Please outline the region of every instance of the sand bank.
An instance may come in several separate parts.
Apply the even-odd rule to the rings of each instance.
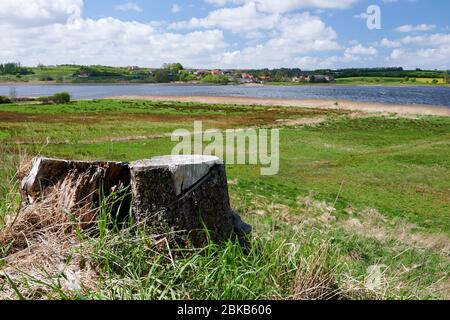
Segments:
[[[287,99],[265,98],[239,97],[203,96],[122,96],[111,98],[118,99],[149,100],[160,101],[195,102],[201,103],[220,104],[254,105],[271,106],[282,106],[299,107],[329,109],[340,109],[356,111],[362,111],[370,113],[395,113],[401,115],[425,115],[450,116],[450,109],[445,107],[421,105],[405,105],[387,104],[363,102],[358,102],[342,100],[324,100],[302,99]]]

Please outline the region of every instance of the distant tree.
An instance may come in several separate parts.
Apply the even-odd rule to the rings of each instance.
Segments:
[[[184,69],[183,65],[179,63],[176,63],[172,65],[172,73],[173,71],[176,75],[177,74],[182,70],[184,70]]]
[[[59,93],[55,93],[52,98],[53,101],[58,104],[62,104],[69,103],[71,100],[71,95],[67,92],[61,92]]]
[[[53,77],[47,74],[44,74],[39,77],[39,81],[53,81],[54,79]]]
[[[155,81],[159,83],[166,83],[170,82],[170,76],[168,71],[164,70],[157,70],[154,76],[155,77]]]
[[[25,75],[34,73],[30,70],[30,69],[22,67],[20,63],[10,62],[4,64],[0,64],[0,74],[7,75]]]
[[[228,77],[227,77],[223,75],[206,75],[202,80],[202,82],[207,83],[224,84],[228,84],[229,81]]]
[[[267,70],[263,70],[258,73],[258,77],[268,77],[270,76],[270,72]]]
[[[285,74],[280,70],[276,72],[274,76],[274,81],[278,82],[283,81],[284,77],[285,79]]]
[[[180,81],[186,82],[198,80],[196,75],[192,74],[189,74],[187,71],[183,70],[178,75]]]
[[[182,64],[180,63],[165,63],[162,68],[162,69],[166,70],[175,74],[177,74],[182,70],[184,70],[184,68]]]

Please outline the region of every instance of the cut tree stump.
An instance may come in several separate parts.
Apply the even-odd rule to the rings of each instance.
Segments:
[[[247,234],[251,233],[251,227],[243,222],[239,216],[231,209],[228,188],[227,178],[224,164],[218,157],[204,156],[166,156],[131,163],[131,182],[133,197],[132,207],[137,220],[156,228],[166,228],[174,232],[185,232],[189,235],[189,239],[196,245],[204,245],[208,239],[205,233],[206,228],[209,232],[209,236],[212,241],[219,243],[226,241],[234,234],[238,236],[241,243],[245,242]]]
[[[225,242],[233,236],[237,236],[242,245],[246,244],[247,235],[251,233],[251,226],[243,222],[239,216],[231,209],[224,163],[218,157],[198,156],[166,156],[131,163],[72,161],[47,158],[35,158],[30,173],[21,182],[22,211],[39,214],[44,217],[50,215],[64,217],[63,213],[75,216],[77,220],[85,229],[91,227],[96,218],[102,197],[106,198],[112,195],[123,198],[125,190],[130,194],[113,207],[112,214],[117,215],[116,219],[123,223],[132,211],[136,221],[156,230],[165,230],[179,234],[186,234],[194,245],[204,245],[208,239],[205,232],[207,228],[211,240],[217,243]]]
[[[130,186],[130,172],[127,164],[114,162],[99,162],[71,161],[47,158],[35,158],[30,173],[21,182],[22,210],[42,210],[44,202],[47,210],[51,207],[52,211],[64,211],[76,217],[83,228],[87,228],[94,221],[102,197],[107,197]],[[127,214],[130,212],[123,212],[117,214]],[[129,204],[132,199],[128,199]]]

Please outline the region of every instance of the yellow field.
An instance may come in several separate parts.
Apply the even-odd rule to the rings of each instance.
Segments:
[[[429,83],[431,84],[434,79],[426,78],[416,78],[416,82],[419,83]],[[436,79],[438,82],[438,84],[444,84],[444,79],[442,78],[436,78]]]

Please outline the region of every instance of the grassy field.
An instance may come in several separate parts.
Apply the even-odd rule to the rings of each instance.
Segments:
[[[0,106],[0,229],[12,221],[18,204],[16,169],[20,160],[37,154],[65,158],[131,161],[170,153],[174,144],[168,136],[176,128],[192,129],[194,120],[203,120],[205,129],[280,127],[281,168],[278,176],[262,177],[257,166],[227,166],[232,204],[254,228],[252,250],[245,253],[234,243],[193,250],[166,247],[156,251],[150,237],[131,226],[124,230],[106,230],[101,218],[99,224],[100,236],[92,237],[79,233],[55,245],[54,234],[39,234],[22,252],[13,252],[6,244],[0,251],[0,297],[79,299],[302,299],[329,298],[354,299],[441,299],[450,297],[450,218],[450,118],[422,117],[377,116],[354,112],[280,107],[213,105],[167,102],[99,100],[74,102],[66,105],[13,104]],[[380,283],[371,287],[372,270],[381,270]]]
[[[444,78],[410,78],[388,77],[351,77],[349,78],[340,78],[336,79],[336,84],[361,85],[444,85]]]
[[[392,85],[398,86],[401,85],[407,85],[411,86],[418,85],[446,85],[443,78],[409,78],[407,79],[399,77],[350,77],[346,78],[337,78],[335,82],[331,83],[333,85]],[[289,86],[304,85],[311,85],[311,83],[287,82],[268,82],[264,84],[271,85],[285,85]],[[314,85],[331,85],[326,83],[318,83]]]
[[[92,76],[88,78],[78,78],[75,76],[80,70],[80,66],[70,65],[59,65],[57,66],[44,66],[27,68],[32,71],[32,74],[17,76],[13,74],[7,75],[0,75],[0,82],[50,82],[73,83],[101,83],[132,82],[151,82],[151,79],[142,79],[138,77],[133,77],[134,73],[129,71],[127,67],[117,67],[99,66],[95,67],[98,71],[116,74],[113,76]],[[140,68],[138,72],[149,72],[149,68]]]

